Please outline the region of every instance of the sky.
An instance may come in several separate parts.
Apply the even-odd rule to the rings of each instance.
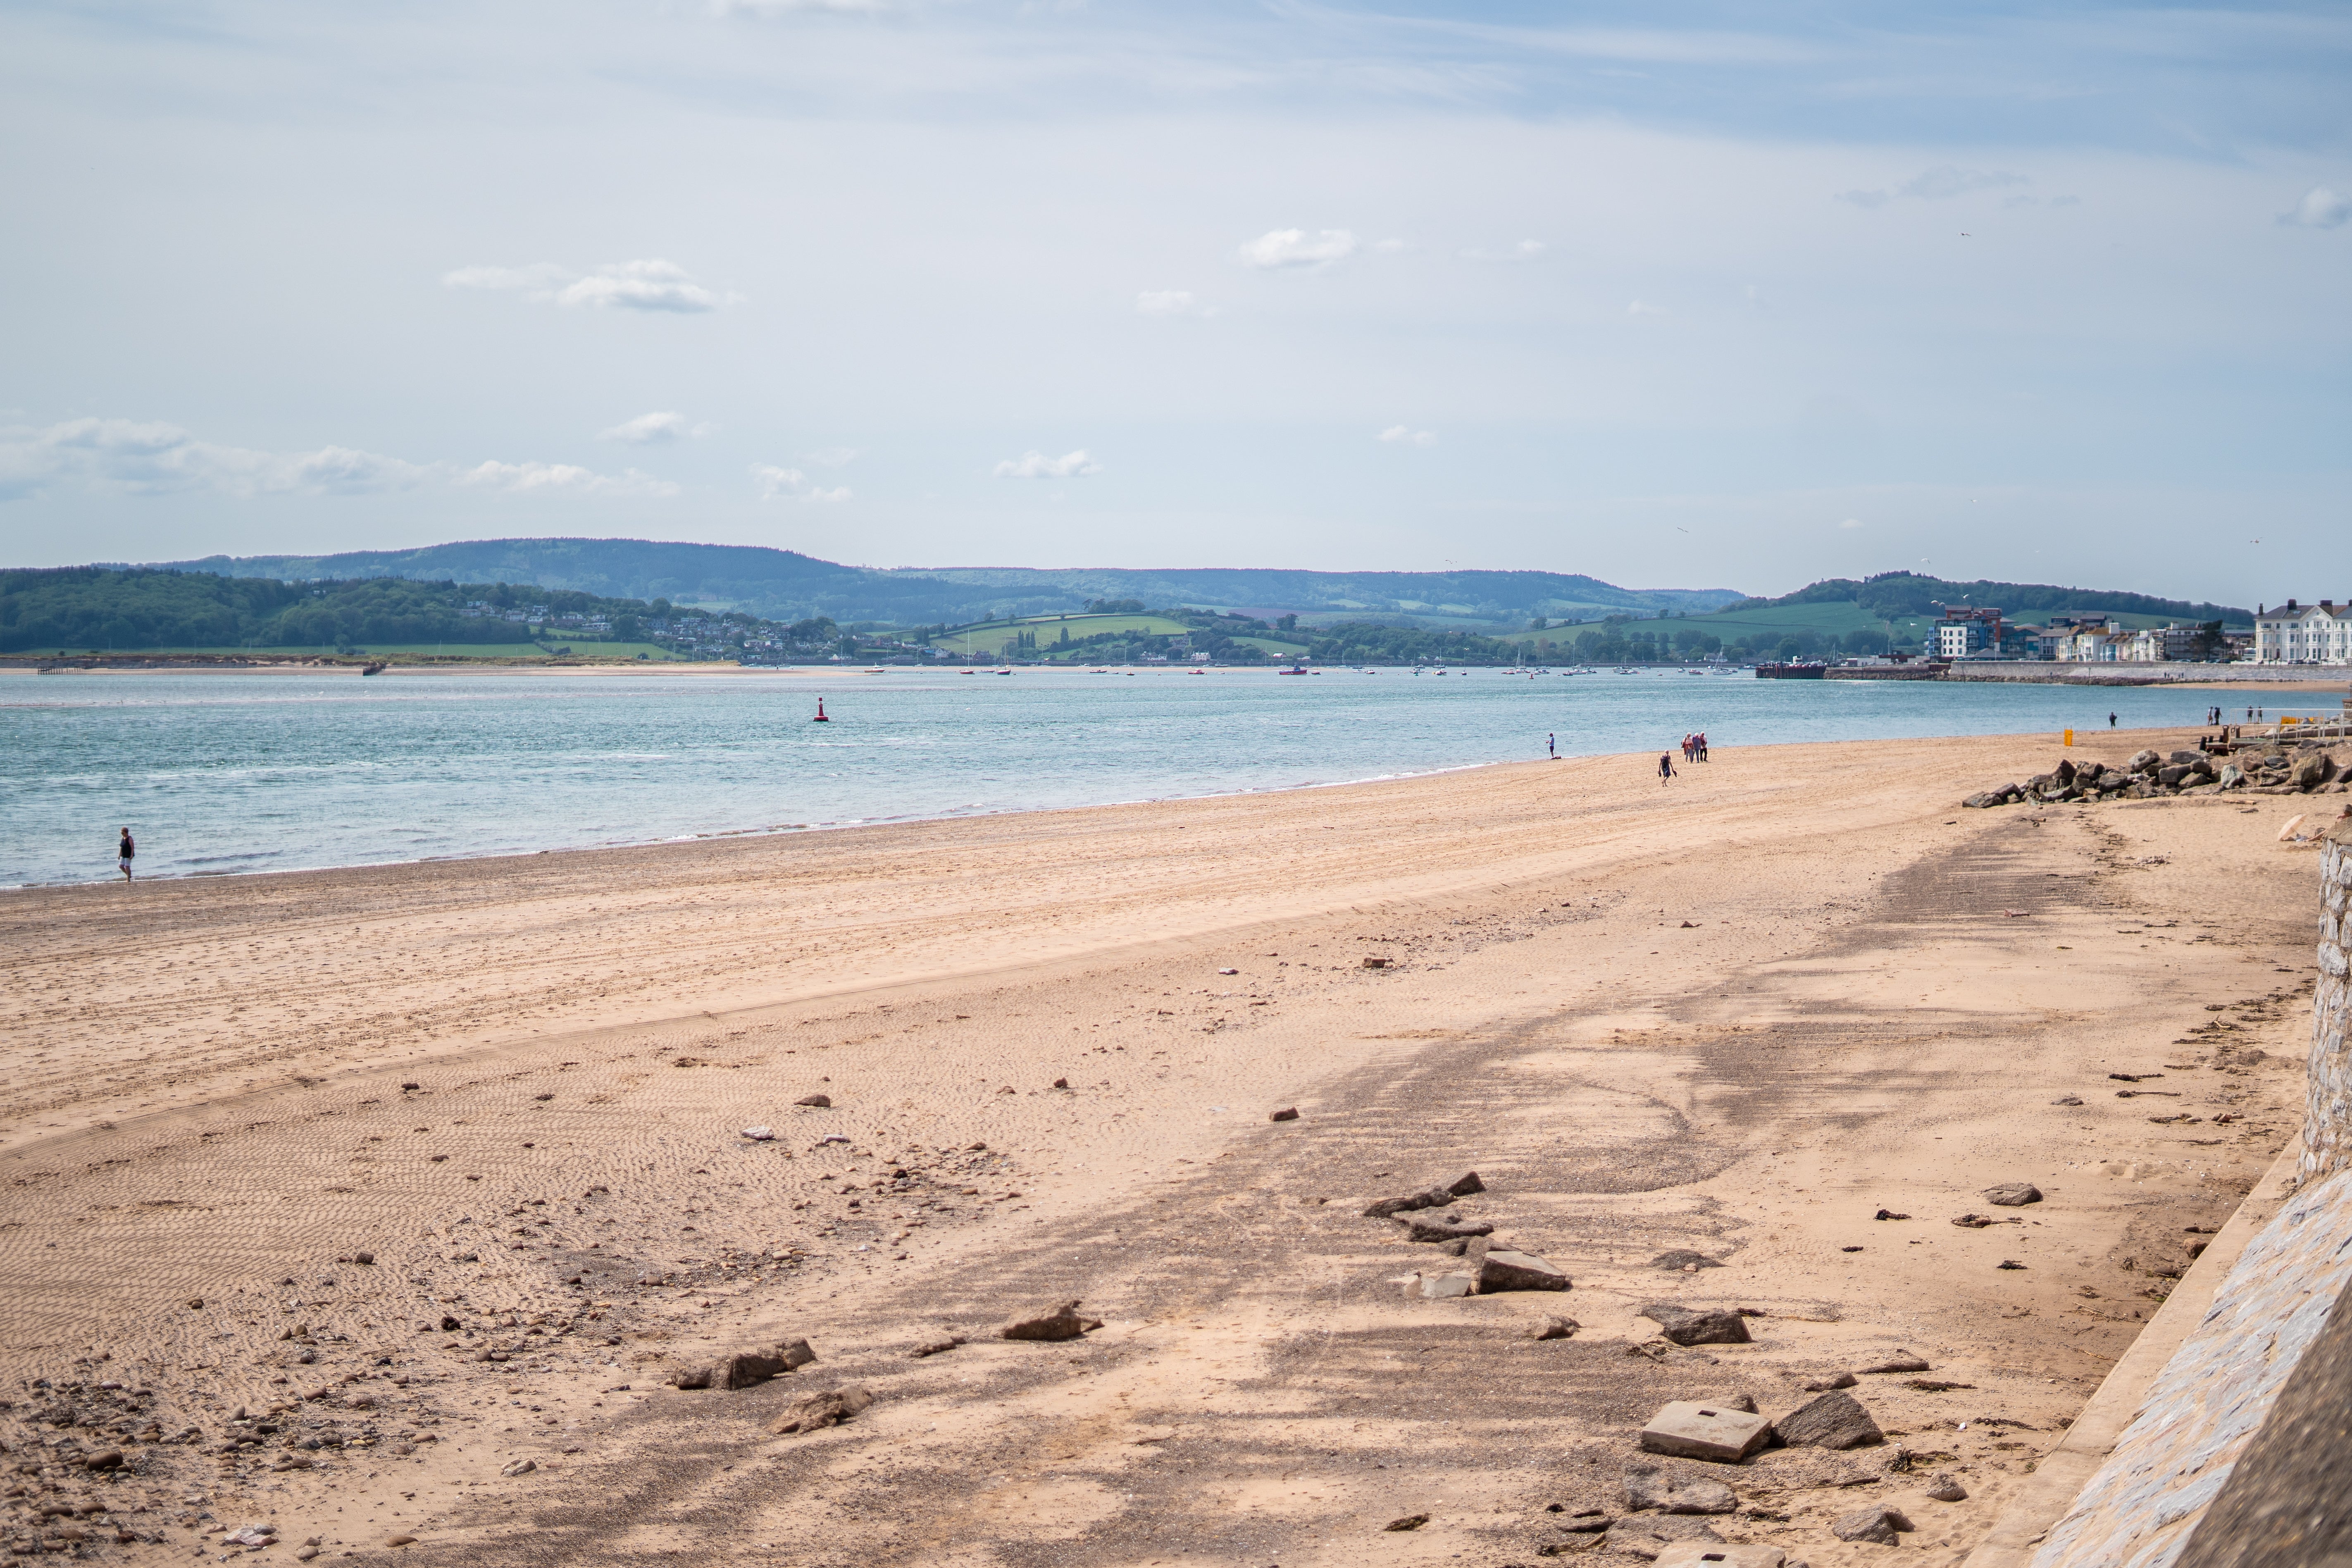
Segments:
[[[323,6],[273,0],[0,5],[0,565],[339,551],[530,534],[769,544],[860,564],[1558,570],[1637,586],[1787,591],[1821,577],[1894,570],[2123,588],[2242,604],[2352,595],[2346,500],[2352,413],[2352,13],[2338,5],[2196,9],[2063,5],[1234,3],[1096,0],[417,0],[396,6]]]

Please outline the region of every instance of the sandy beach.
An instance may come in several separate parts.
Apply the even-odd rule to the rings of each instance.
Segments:
[[[1343,788],[569,854],[0,894],[0,1260],[12,1540],[46,1537],[45,1501],[95,1503],[79,1528],[121,1560],[187,1554],[220,1527],[274,1526],[278,1554],[457,1563],[1097,1564],[1634,1563],[1635,1538],[1569,1528],[1627,1513],[1620,1485],[1641,1424],[1667,1400],[1739,1398],[1779,1415],[1822,1381],[1911,1354],[1929,1370],[1858,1378],[1884,1446],[1769,1450],[1737,1468],[1665,1462],[1733,1485],[1737,1512],[1633,1522],[1772,1543],[1822,1568],[1884,1552],[1834,1540],[1827,1521],[1871,1499],[1902,1507],[1922,1562],[1957,1563],[2061,1432],[2192,1256],[2267,1171],[2299,1120],[2316,900],[2311,854],[2276,842],[2284,819],[2343,801],[2235,795],[1968,812],[1962,795],[2055,764],[2052,739],[2014,737],[1722,750],[1662,786],[1653,755],[1529,763]],[[1398,1281],[1455,1261],[1363,1207],[1475,1171],[1486,1187],[1452,1208],[1570,1274],[1572,1289],[1421,1301]],[[669,1376],[727,1352],[806,1337],[816,1363],[740,1392],[676,1391]],[[1653,1301],[1744,1308],[1753,1343],[1673,1347],[1638,1310]],[[1103,1327],[1062,1344],[998,1339],[1007,1317],[1073,1299]],[[810,1436],[770,1430],[800,1394],[853,1387],[875,1403]],[[2100,735],[2077,759],[2192,743],[2194,731]],[[1984,1188],[2030,1181],[2042,1202],[1992,1207]],[[1966,1501],[1925,1498],[1935,1472],[1958,1478]]]

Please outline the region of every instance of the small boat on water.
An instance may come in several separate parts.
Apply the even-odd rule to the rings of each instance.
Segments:
[[[1010,666],[995,668],[992,673],[998,676],[1010,676],[1014,672]]]
[[[871,674],[884,674],[887,671],[881,667],[872,667],[866,669],[861,673]]]
[[[1305,675],[1310,673],[1308,669],[1302,665],[1296,665],[1279,669],[1275,673],[1286,676]]]

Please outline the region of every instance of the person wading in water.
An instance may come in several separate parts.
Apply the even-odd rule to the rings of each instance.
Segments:
[[[125,826],[121,829],[118,849],[120,869],[127,883],[132,879],[135,844],[130,829]]]

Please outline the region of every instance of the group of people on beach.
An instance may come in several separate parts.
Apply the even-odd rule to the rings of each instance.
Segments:
[[[1685,764],[1708,762],[1708,742],[1705,732],[1691,732],[1684,737],[1681,747]],[[1662,784],[1678,775],[1678,771],[1670,753],[1662,753],[1659,759],[1658,772]]]

